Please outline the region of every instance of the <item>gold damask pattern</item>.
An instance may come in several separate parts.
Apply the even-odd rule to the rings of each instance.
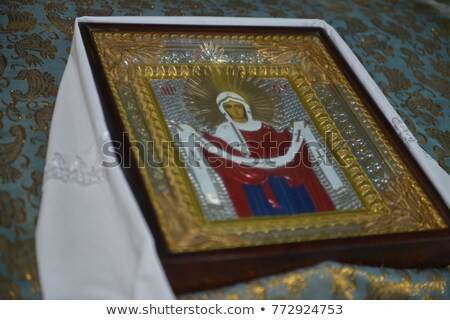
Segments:
[[[448,289],[450,282],[449,278],[450,270],[400,270],[385,268],[374,268],[332,263],[323,263],[314,267],[299,269],[294,271],[228,287],[196,293],[183,294],[177,297],[181,299],[275,299],[279,300],[306,299],[345,299],[349,300],[358,299],[441,299],[449,298]]]
[[[12,164],[20,155],[25,142],[26,137],[26,133],[24,128],[20,126],[14,126],[10,128],[9,133],[11,137],[14,137],[14,140],[0,145],[0,182],[5,183],[14,182],[22,176],[22,172],[16,167],[15,168]],[[26,166],[23,162],[19,167],[24,167]]]
[[[48,135],[48,129],[58,86],[70,49],[74,18],[83,15],[171,15],[299,17],[325,19],[338,31],[385,93],[422,146],[443,167],[450,173],[450,143],[448,125],[449,109],[449,59],[448,54],[449,18],[435,7],[421,1],[390,1],[354,0],[345,7],[338,3],[307,0],[298,1],[288,0],[279,1],[263,0],[258,1],[242,0],[225,1],[215,0],[164,1],[84,0],[50,0],[46,1],[24,0],[0,0],[0,151],[2,180],[0,181],[1,201],[0,210],[6,226],[0,226],[0,298],[40,298],[34,251],[34,229],[41,193],[42,176]],[[365,298],[364,286],[360,285],[353,297]],[[433,273],[444,279],[450,278],[447,271]],[[320,283],[320,279],[314,278],[307,285]],[[378,270],[372,269],[367,271],[373,274]],[[11,150],[9,155],[2,151]],[[412,280],[417,276],[411,273]]]

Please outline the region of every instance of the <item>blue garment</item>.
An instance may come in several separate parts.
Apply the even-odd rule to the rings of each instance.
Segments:
[[[244,185],[246,197],[248,199],[251,212],[251,216],[277,216],[316,212],[316,209],[304,185],[302,185],[296,188],[291,188],[288,184],[286,179],[282,177],[277,178],[272,176],[270,176],[268,180],[269,185],[280,207],[276,208],[272,207],[267,198],[263,188],[261,185]]]

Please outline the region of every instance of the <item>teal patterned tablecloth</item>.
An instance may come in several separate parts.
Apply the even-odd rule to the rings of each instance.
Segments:
[[[450,94],[450,36],[450,5],[437,1],[390,1],[354,0],[350,1],[292,0],[273,1],[267,0],[146,1],[142,0],[0,0],[0,298],[13,299],[39,299],[41,295],[37,272],[34,239],[40,200],[48,136],[55,99],[70,49],[74,17],[87,15],[92,16],[163,15],[280,17],[324,19],[338,31],[377,83],[422,146],[446,171],[450,172],[449,98]],[[334,263],[324,263],[316,266],[223,289],[184,296],[182,298],[437,298],[449,298],[450,270],[396,270],[350,266]]]

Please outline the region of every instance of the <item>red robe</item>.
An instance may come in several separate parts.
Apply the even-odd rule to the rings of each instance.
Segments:
[[[275,207],[279,205],[277,200],[274,195],[268,182],[269,176],[278,177],[282,177],[287,180],[288,184],[291,188],[297,188],[303,184],[313,203],[317,212],[326,211],[334,211],[335,207],[333,203],[311,167],[307,148],[304,142],[300,149],[295,155],[292,161],[282,167],[267,169],[255,168],[236,163],[213,154],[204,149],[204,153],[210,164],[222,178],[235,209],[240,217],[247,217],[251,215],[251,211],[243,187],[246,184],[261,185],[268,200],[271,206]],[[280,133],[268,125],[263,123],[260,129],[255,131],[249,131],[239,130],[246,141],[252,158],[263,159],[279,157],[284,155],[288,150],[291,144],[292,137],[287,129]],[[237,148],[233,148],[223,140],[214,136],[204,133],[204,137],[208,139],[213,145],[233,155],[240,156],[244,156]]]

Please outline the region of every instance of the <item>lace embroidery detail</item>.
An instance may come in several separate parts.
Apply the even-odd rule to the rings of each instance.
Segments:
[[[408,128],[402,120],[396,117],[395,117],[393,118],[392,119],[392,123],[395,129],[405,143],[415,142],[417,140],[416,139]]]
[[[68,161],[59,153],[55,153],[52,160],[46,167],[45,174],[46,179],[56,179],[65,182],[69,182],[76,183],[82,186],[87,186],[105,181],[105,174],[102,168],[95,168],[93,165],[89,168],[82,158],[78,156],[72,161]]]

